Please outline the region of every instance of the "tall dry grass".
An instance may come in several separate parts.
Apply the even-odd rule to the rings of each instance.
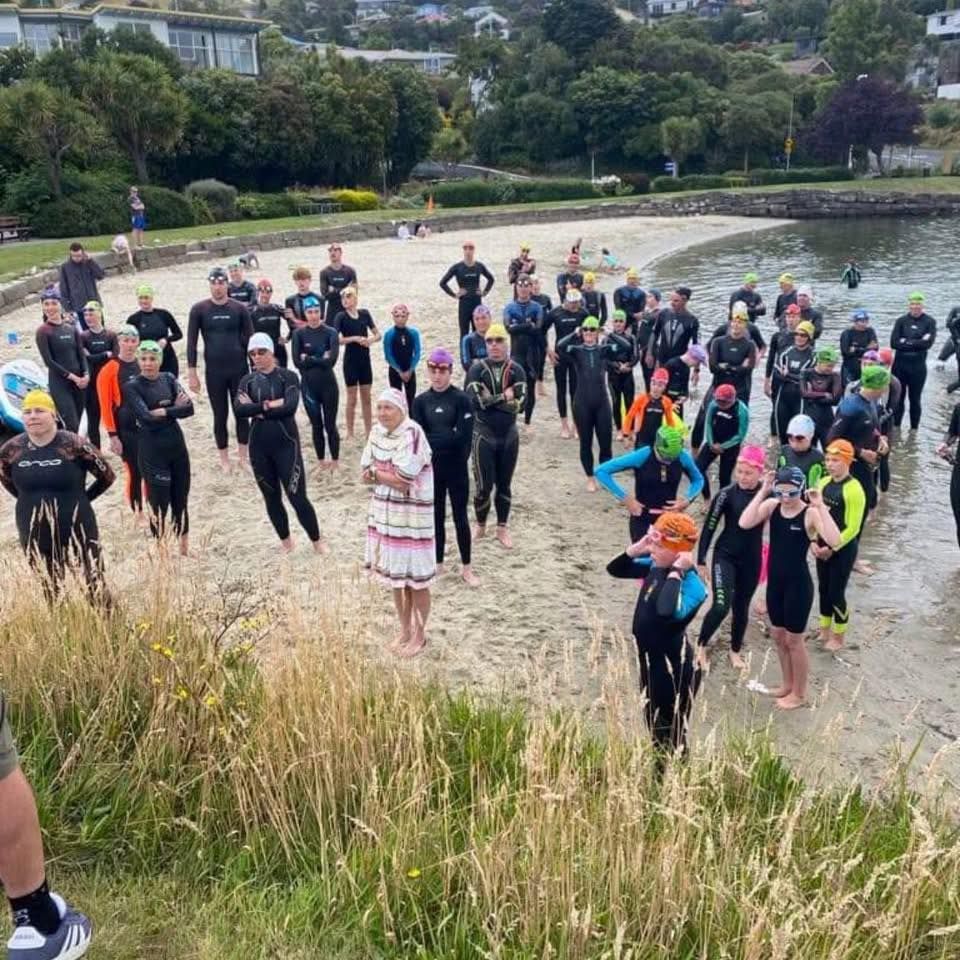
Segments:
[[[117,874],[174,883],[194,898],[198,913],[216,899],[220,911],[243,910],[211,955],[377,957],[742,958],[746,960],[853,958],[955,958],[960,955],[960,858],[956,830],[931,799],[913,796],[895,771],[882,793],[859,787],[809,789],[777,758],[764,736],[732,741],[709,737],[658,782],[644,732],[624,724],[620,694],[606,690],[606,729],[591,730],[574,714],[485,703],[382,670],[357,652],[370,625],[366,613],[334,600],[310,623],[250,582],[223,586],[186,583],[160,566],[106,618],[71,594],[51,609],[29,590],[5,594],[0,632],[0,677],[11,698],[26,768],[37,790],[49,846],[61,871]],[[20,568],[5,571],[4,582],[30,583]]]

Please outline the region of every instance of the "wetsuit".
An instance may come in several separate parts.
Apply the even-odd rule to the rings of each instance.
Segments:
[[[324,317],[335,318],[343,309],[341,294],[344,289],[349,286],[356,286],[358,280],[356,272],[353,268],[345,264],[336,267],[330,264],[321,271],[319,277],[321,294],[325,302]]]
[[[696,463],[704,478],[703,495],[708,501],[711,497],[708,470],[713,461],[719,457],[719,485],[725,488],[730,482],[741,446],[747,435],[749,424],[749,409],[746,404],[738,400],[728,409],[722,408],[712,399],[706,406],[704,441],[698,452]],[[714,443],[722,448],[718,454],[710,448]]]
[[[691,436],[691,444],[694,449],[699,449],[703,441],[706,410],[718,385],[731,384],[736,390],[738,400],[749,405],[752,382],[752,374],[757,362],[758,349],[753,341],[748,337],[734,337],[728,334],[724,334],[711,340],[709,344],[709,366],[713,376],[712,382],[698,413]]]
[[[859,482],[864,491],[868,511],[874,509],[878,501],[875,476],[877,468],[861,457],[862,450],[878,450],[880,435],[880,416],[877,403],[866,399],[859,393],[852,393],[843,398],[837,409],[835,420],[827,437],[828,443],[838,439],[845,439],[853,445],[856,457],[851,466],[851,473]],[[863,524],[867,515],[865,511],[862,520]]]
[[[229,406],[235,399],[239,382],[248,370],[247,345],[253,330],[250,314],[246,306],[230,298],[220,305],[209,298],[195,304],[189,314],[187,341],[187,359],[189,368],[196,368],[198,337],[202,336],[204,345],[205,384],[213,415],[213,426],[216,445],[220,451],[228,448],[227,422]],[[248,443],[249,423],[235,414],[237,442],[242,445]]]
[[[576,394],[576,371],[567,357],[561,354],[557,348],[560,341],[578,329],[588,314],[580,308],[573,312],[562,306],[558,306],[546,316],[544,332],[553,325],[555,335],[554,350],[558,355],[558,361],[555,367],[556,397],[558,412],[561,418],[566,418],[568,413],[567,399],[568,389],[571,402]]]
[[[474,361],[485,358],[487,354],[486,343],[483,335],[477,332],[471,332],[462,338],[460,348],[461,363],[465,372],[468,372]]]
[[[842,394],[841,375],[836,371],[820,372],[814,367],[805,369],[801,374],[800,384],[802,401],[801,412],[807,415],[813,420],[815,427],[814,444],[819,443],[825,450],[827,437],[834,419],[834,406],[840,402]]]
[[[56,406],[59,417],[68,432],[77,433],[85,406],[86,390],[78,387],[66,377],[68,373],[80,376],[88,376],[89,368],[79,332],[73,323],[52,324],[45,322],[36,331],[36,343],[41,357],[48,370],[48,388]]]
[[[256,303],[250,307],[250,315],[254,333],[263,332],[269,335],[274,344],[274,355],[278,363],[283,367],[288,366],[288,357],[282,334],[282,322],[285,316],[284,308],[277,304],[272,303],[264,304]]]
[[[563,304],[567,290],[572,289],[581,290],[583,285],[583,274],[579,271],[565,271],[557,275],[556,280],[556,288],[558,292],[560,304]]]
[[[510,360],[494,361],[487,359],[475,361],[468,372],[466,389],[473,403],[475,418],[472,447],[475,490],[474,503],[477,522],[482,526],[486,524],[494,488],[496,492],[494,501],[498,525],[506,525],[511,507],[511,484],[519,453],[519,437],[516,425],[517,414],[524,408],[525,391],[528,387],[522,367]],[[512,401],[503,395],[508,388],[514,392]]]
[[[335,315],[333,319],[323,312],[325,301],[324,297],[311,291],[302,294],[298,292],[285,298],[284,309],[291,331],[306,324],[306,318],[303,303],[307,298],[313,298],[319,302],[322,316],[326,317],[328,321],[335,320]]]
[[[766,308],[763,303],[761,294],[757,291],[741,287],[730,295],[728,306],[728,316],[732,316],[732,308],[736,302],[741,301],[746,305],[748,313],[748,319],[751,323],[755,323],[758,317],[766,314]]]
[[[302,380],[301,387],[304,405],[311,424],[314,447],[318,460],[324,461],[326,453],[326,440],[329,440],[330,460],[335,461],[339,460],[340,440],[337,424],[339,389],[335,373],[335,367],[339,352],[339,334],[325,322],[316,327],[305,326],[294,331],[291,340],[291,351],[294,364],[300,372]]]
[[[702,623],[698,645],[705,646],[716,632],[728,614],[732,609],[731,648],[735,653],[741,650],[749,619],[750,602],[759,582],[762,558],[763,524],[745,530],[738,525],[740,517],[755,495],[758,487],[746,491],[735,483],[722,488],[712,502],[705,518],[698,543],[697,565],[705,565],[710,544],[722,520],[723,528],[714,548],[711,578],[713,602]]]
[[[802,348],[792,345],[783,350],[776,358],[773,371],[773,393],[771,419],[771,434],[779,437],[781,443],[786,443],[787,427],[791,419],[800,412],[802,406],[801,379],[804,371],[813,367],[814,357],[811,347]]]
[[[508,283],[513,286],[514,299],[517,293],[516,286],[517,282],[521,276],[533,277],[536,271],[536,261],[531,258],[525,258],[521,256],[511,260],[508,266]]]
[[[900,380],[903,390],[894,417],[895,426],[900,426],[905,412],[907,398],[909,394],[911,430],[918,428],[921,416],[921,397],[927,374],[926,357],[936,338],[936,321],[924,312],[918,318],[906,313],[895,321],[890,338],[890,346],[896,351],[892,372]]]
[[[0,447],[0,482],[16,499],[15,514],[20,543],[31,564],[46,573],[45,591],[52,599],[62,585],[67,566],[79,566],[92,599],[104,599],[102,563],[98,527],[91,503],[115,481],[113,472],[98,450],[87,441],[71,432],[58,430],[52,440],[44,446],[36,446],[24,432]],[[92,485],[85,487],[86,473],[93,476]]]
[[[747,338],[755,344],[758,353],[766,348],[766,342],[758,326],[753,321],[747,321]],[[716,339],[728,335],[730,330],[729,322],[717,326],[711,335],[708,344],[708,350]]]
[[[127,318],[127,322],[138,330],[141,340],[166,341],[160,370],[179,377],[179,361],[173,343],[183,338],[182,331],[172,314],[167,310],[155,307],[149,311],[138,310]]]
[[[626,319],[627,329],[631,332],[636,332],[641,321],[641,315],[646,311],[646,293],[643,288],[624,285],[615,290],[613,294],[613,303],[614,309],[622,309],[627,315]]]
[[[664,423],[670,426],[680,426],[682,422],[674,409],[673,401],[664,394],[657,398],[648,392],[636,397],[624,418],[623,429],[625,433],[633,433],[635,437],[635,448],[653,445],[658,428]]]
[[[632,334],[611,332],[608,336],[605,345],[608,351],[607,364],[607,375],[612,407],[613,420],[618,432],[622,430],[623,417],[633,404],[635,396],[635,384],[633,370],[636,360],[636,343]]]
[[[228,294],[229,298],[243,304],[249,308],[255,304],[257,297],[257,290],[254,284],[250,281],[245,279],[239,284],[230,283],[228,286]]]
[[[344,344],[343,365],[344,382],[347,387],[360,386],[371,386],[373,379],[370,348],[357,343]],[[368,310],[360,308],[355,316],[345,311],[341,311],[334,320],[333,325],[341,337],[351,337],[356,336],[369,337],[375,329],[375,324]]]
[[[606,296],[604,292],[595,290],[589,291],[582,290],[582,305],[589,315],[597,317],[599,319],[601,326],[605,326],[608,316],[608,310]]]
[[[797,303],[797,290],[795,288],[786,293],[781,292],[776,298],[774,312],[774,320],[780,328],[784,328],[786,311],[789,306]]]
[[[155,537],[163,536],[166,528],[167,515],[171,513],[173,530],[177,537],[189,533],[188,501],[191,479],[190,461],[183,434],[177,420],[194,415],[193,404],[176,378],[169,374],[160,373],[156,379],[149,380],[141,374],[125,383],[122,388],[123,399],[133,412],[138,428],[140,467],[151,512],[151,529]],[[149,411],[162,408],[166,411],[166,417],[153,417]],[[182,404],[175,403],[180,395],[187,397]]]
[[[841,377],[844,390],[851,381],[860,379],[862,357],[868,350],[876,348],[879,341],[876,331],[871,325],[861,331],[851,326],[840,334],[839,347],[842,359]]]
[[[682,357],[674,357],[667,361],[663,366],[669,377],[665,391],[666,396],[670,398],[678,417],[682,418],[684,403],[688,397],[690,390],[691,366],[686,363]]]
[[[554,308],[551,299],[547,294],[533,294],[530,299],[540,304],[543,312],[543,322],[537,340],[539,349],[536,358],[536,378],[538,382],[543,382],[547,355],[547,341],[546,332],[547,318]]]
[[[813,445],[807,451],[797,452],[787,442],[781,449],[777,463],[778,468],[787,466],[796,467],[802,471],[806,479],[806,488],[813,488],[817,486],[821,478],[825,475],[824,456],[822,452]]]
[[[140,470],[138,450],[138,432],[135,418],[128,405],[123,401],[122,386],[139,375],[139,364],[135,361],[125,361],[115,358],[106,362],[98,377],[97,388],[103,424],[109,436],[118,438],[122,447],[121,457],[125,468],[125,493],[127,501],[133,510],[138,513],[142,511],[142,478]]]
[[[657,365],[665,366],[669,360],[681,357],[691,344],[699,342],[699,321],[697,317],[685,310],[677,313],[668,307],[660,311],[651,335],[651,345]]]
[[[612,414],[606,378],[606,365],[614,355],[605,344],[586,345],[579,334],[575,332],[557,343],[557,352],[566,357],[576,372],[577,389],[573,399],[573,417],[578,432],[581,464],[587,477],[592,477],[594,469],[593,440],[596,434],[601,464],[612,458]]]
[[[955,522],[956,535],[958,546],[960,546],[960,458],[957,457],[955,445],[960,435],[960,403],[953,408],[945,442],[949,446],[953,447],[950,459],[952,463],[950,486],[950,500]]]
[[[665,462],[655,455],[653,448],[648,446],[636,449],[599,465],[594,472],[600,484],[622,502],[627,494],[613,478],[615,473],[633,469],[635,479],[634,494],[636,499],[644,509],[640,516],[631,515],[629,519],[629,531],[633,541],[640,540],[656,519],[667,507],[668,503],[678,498],[678,491],[681,478],[685,473],[689,482],[684,498],[692,502],[703,488],[703,476],[687,450],[682,450],[678,458]]]
[[[440,280],[440,288],[448,295],[458,300],[458,316],[459,332],[461,339],[473,329],[472,323],[473,313],[476,308],[489,293],[495,282],[494,276],[482,262],[476,261],[472,264],[461,261],[452,265]],[[452,279],[456,280],[458,288],[466,291],[462,296],[449,286]],[[481,281],[485,282],[481,291]]]
[[[385,359],[388,365],[388,378],[390,386],[405,392],[408,410],[412,407],[413,401],[416,395],[416,368],[421,358],[421,337],[416,327],[395,325],[384,332],[383,343]],[[401,378],[400,372],[412,374],[406,382]]]
[[[813,342],[818,340],[823,331],[823,313],[812,306],[801,310],[799,322],[809,322],[814,328]]]
[[[866,511],[866,498],[862,486],[851,474],[842,481],[836,481],[828,476],[822,478],[819,484],[823,500],[840,532],[840,541],[828,560],[816,559],[819,595],[820,628],[829,628],[836,634],[846,633],[849,617],[849,611],[846,599],[846,589],[857,556],[859,536]],[[826,545],[821,538],[820,545]]]
[[[471,564],[471,535],[467,509],[469,493],[468,460],[471,452],[474,424],[473,405],[465,392],[451,385],[443,391],[437,391],[432,388],[417,396],[412,406],[411,415],[422,427],[432,450],[436,560],[438,564],[444,562],[446,534],[446,502],[449,495],[461,563],[465,566]]]
[[[98,378],[106,362],[116,355],[118,351],[117,337],[114,333],[102,328],[96,333],[88,328],[81,333],[81,340],[87,359],[90,376],[90,382],[86,390],[85,404],[87,416],[87,435],[94,447],[101,448],[100,422],[101,418],[101,411],[97,389]]]
[[[856,264],[847,264],[841,274],[841,283],[845,283],[849,289],[856,289],[860,284],[862,277],[861,271]]]
[[[515,300],[505,306],[503,313],[503,320],[511,340],[511,359],[522,366],[526,375],[528,387],[526,394],[524,413],[525,423],[530,424],[536,399],[536,390],[531,387],[536,382],[540,347],[540,337],[544,322],[544,315],[541,305],[531,299],[527,301]]]
[[[271,373],[250,372],[241,379],[235,404],[237,417],[250,418],[250,464],[267,509],[268,516],[279,538],[284,541],[290,537],[289,519],[283,502],[284,491],[311,543],[321,539],[315,510],[307,497],[305,472],[299,436],[295,418],[300,396],[299,379],[294,372],[277,366]],[[283,406],[266,410],[263,404],[272,400],[283,400]]]
[[[769,520],[769,546],[766,599],[769,620],[773,627],[782,628],[793,634],[802,634],[806,631],[814,594],[814,587],[807,560],[810,542],[805,523],[806,506],[796,517],[788,518],[783,516],[779,504],[771,514]]]
[[[891,476],[890,471],[890,452],[889,438],[892,430],[895,410],[902,394],[902,386],[897,378],[891,374],[890,381],[883,395],[877,402],[877,409],[881,436],[888,438],[888,448],[886,453],[880,455],[878,463],[877,476],[879,490],[884,493],[889,489]]]
[[[642,580],[633,617],[632,631],[638,650],[640,685],[645,701],[645,719],[656,747],[664,752],[684,748],[692,703],[701,681],[701,671],[695,667],[694,653],[684,633],[708,595],[705,586],[693,570],[682,572],[670,568],[653,566],[650,557],[631,558],[624,552],[607,564],[607,573],[618,578]]]
[[[651,379],[655,364],[651,366],[648,361],[652,357],[653,341],[653,334],[657,324],[661,308],[657,307],[653,309],[644,311],[641,318],[633,329],[637,342],[637,351],[646,390],[649,391]]]
[[[956,356],[958,369],[958,379],[946,387],[949,394],[960,388],[960,350],[958,346],[960,342],[960,306],[955,306],[950,310],[945,323],[949,336],[938,356],[938,360],[942,362],[948,360],[950,356]]]

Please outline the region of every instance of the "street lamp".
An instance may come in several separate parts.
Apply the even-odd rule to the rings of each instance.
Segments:
[[[852,143],[848,147],[848,170],[853,170]],[[857,75],[855,82],[859,83],[861,81],[868,78],[869,74],[864,73]]]

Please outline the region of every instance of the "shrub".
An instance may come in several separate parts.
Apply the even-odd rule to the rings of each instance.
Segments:
[[[238,192],[235,187],[211,178],[202,180],[194,181],[186,186],[185,193],[188,197],[201,196],[207,203],[215,221],[225,221],[237,219],[236,203]]]
[[[730,178],[720,175],[689,175],[681,178],[684,182],[684,190],[721,189],[729,188],[732,184]]]
[[[355,211],[374,210],[378,208],[380,204],[378,193],[369,190],[340,189],[332,191],[330,195],[335,202],[341,204],[343,211],[351,212]]]
[[[237,197],[236,208],[241,219],[260,219],[279,218],[297,215],[297,200],[295,195],[291,193],[242,193]]]
[[[960,120],[960,114],[949,104],[942,102],[938,102],[930,107],[927,113],[926,121],[929,126],[938,129],[945,129],[951,127]]]
[[[33,219],[43,204],[52,200],[53,196],[48,177],[44,168],[38,165],[23,170],[6,180],[2,202],[2,209],[8,213],[15,214]]]
[[[38,237],[56,238],[71,236],[81,236],[89,232],[84,223],[85,219],[83,207],[72,199],[63,199],[59,202],[44,204],[40,209],[31,214],[30,221],[34,235]],[[82,229],[76,230],[77,225],[83,225]]]
[[[834,166],[818,168],[795,168],[788,170],[758,168],[749,172],[749,178],[752,185],[769,185],[812,182],[827,182],[841,180],[851,180],[855,179],[855,173],[844,166]]]
[[[634,194],[646,194],[650,192],[651,186],[651,182],[650,178],[646,173],[640,172],[629,172],[627,173],[621,173],[620,177],[623,183],[633,188]]]
[[[684,190],[684,183],[683,178],[676,178],[666,175],[655,177],[652,183],[653,191],[657,193],[674,192],[678,192]]]
[[[593,185],[589,180],[575,179],[553,179],[512,181],[517,203],[586,199],[602,195],[602,191]]]
[[[194,194],[186,197],[193,211],[195,224],[200,225],[207,225],[215,223],[216,219],[208,201],[200,195]]]
[[[148,185],[140,188],[140,194],[146,208],[148,227],[152,229],[163,229],[193,226],[198,222],[194,208],[189,199],[179,192],[162,187]]]
[[[390,197],[385,205],[386,209],[407,210],[422,210],[426,202],[424,198],[420,195],[412,196],[397,194]]]
[[[591,198],[602,194],[588,180],[570,179],[543,179],[539,180],[468,180],[439,183],[423,189],[422,194],[425,199],[432,195],[437,204],[448,207],[466,207],[516,203],[528,203]]]

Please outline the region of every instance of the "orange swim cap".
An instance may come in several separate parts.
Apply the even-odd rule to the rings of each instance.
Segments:
[[[696,542],[698,533],[696,525],[690,517],[683,513],[670,511],[661,514],[655,522],[654,527],[661,535],[660,543],[664,546],[679,552],[691,551]]]
[[[827,446],[826,453],[829,456],[834,456],[848,463],[852,463],[855,458],[855,451],[853,445],[848,441],[844,439],[836,439]]]

